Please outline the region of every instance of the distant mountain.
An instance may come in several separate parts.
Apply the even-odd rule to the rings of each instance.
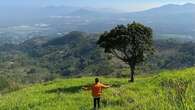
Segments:
[[[101,32],[108,29],[112,28],[114,25],[119,24],[126,24],[130,22],[135,21],[143,23],[152,27],[154,30],[156,34],[167,34],[182,35],[191,36],[191,37],[195,36],[195,21],[194,23],[195,15],[195,4],[187,3],[188,4],[180,5],[170,4],[155,8],[139,12],[125,13],[115,13],[100,11],[101,10],[97,11],[87,9],[83,9],[77,10],[70,14],[67,15],[72,16],[80,16],[80,22],[84,23],[84,24],[77,27],[76,29],[83,31],[88,31],[92,32],[97,31]],[[85,20],[89,21],[85,23]]]
[[[191,38],[195,38],[195,21],[194,23],[195,15],[195,4],[187,3],[189,4],[180,5],[170,4],[155,8],[139,12],[123,13],[124,12],[115,11],[107,9],[103,10],[104,9],[83,8],[77,7],[53,6],[47,7],[25,7],[21,8],[13,7],[9,9],[0,10],[1,15],[0,16],[0,26],[9,26],[9,27],[21,25],[31,25],[32,29],[37,28],[34,24],[47,24],[47,28],[41,27],[40,31],[44,31],[45,33],[49,33],[53,35],[61,33],[67,33],[73,31],[96,32],[102,32],[110,29],[118,24],[126,24],[130,22],[135,21],[140,22],[152,27],[154,31],[157,36],[167,35],[184,36],[188,36]],[[0,28],[0,32],[5,30]],[[10,13],[5,15],[5,12]],[[38,30],[34,30],[33,29],[34,33]]]
[[[142,22],[153,27],[156,33],[165,34],[165,33],[174,34],[181,34],[195,36],[195,21],[194,23],[195,15],[195,4],[191,4],[177,5],[176,5],[171,4],[156,8],[140,12],[134,13],[130,13],[125,16],[129,16],[130,20],[133,20]]]
[[[162,6],[162,7],[153,8],[139,13],[142,13],[140,14],[147,13],[157,13],[155,14],[159,13],[164,14],[168,14],[173,13],[171,14],[178,13],[194,13],[195,12],[194,8],[195,10],[195,4],[187,3],[188,4],[180,5],[170,4]]]
[[[98,14],[102,14],[104,13],[99,13],[99,12],[86,9],[81,9],[77,10],[67,15],[74,16],[96,16]]]
[[[119,12],[115,11],[117,12],[115,12],[110,9],[104,10],[99,9],[95,9],[87,8],[89,9],[83,8],[80,9],[75,11],[72,11],[74,12],[67,14],[70,16],[77,16],[84,17],[82,16],[89,17],[104,17],[113,16],[119,14]]]
[[[31,24],[39,23],[41,21],[45,19],[47,19],[51,16],[63,16],[74,11],[78,10],[80,8],[73,7],[61,6],[57,6],[39,7],[16,7],[12,6],[14,7],[1,7],[0,13],[0,27],[3,26],[23,25],[26,24],[26,25]]]

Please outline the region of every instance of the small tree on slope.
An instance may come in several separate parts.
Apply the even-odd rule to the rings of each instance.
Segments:
[[[108,32],[106,32],[100,36],[99,41],[98,39],[97,43],[100,47],[104,48],[106,53],[110,53],[124,62],[128,64],[131,70],[131,76],[129,82],[134,82],[134,78],[135,70],[136,65],[144,61],[145,58],[152,53],[153,53],[153,33],[151,28],[149,27],[147,27],[139,23],[134,22],[131,24],[126,25],[128,26],[120,25],[119,25],[113,29]]]

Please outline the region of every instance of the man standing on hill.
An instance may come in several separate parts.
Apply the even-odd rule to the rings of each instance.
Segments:
[[[110,86],[102,84],[103,83],[100,83],[98,78],[95,78],[95,82],[92,86],[91,89],[94,103],[94,110],[96,110],[97,104],[99,109],[100,107],[100,102],[102,91],[102,89],[107,88],[111,87]],[[89,88],[84,87],[84,89],[90,90],[89,89]]]
[[[102,93],[102,89],[104,88],[108,88],[111,87],[100,83],[98,78],[95,79],[95,84],[93,84],[92,89],[92,94],[94,101],[94,109],[96,109],[96,105],[98,104],[98,108],[100,108],[100,98]]]

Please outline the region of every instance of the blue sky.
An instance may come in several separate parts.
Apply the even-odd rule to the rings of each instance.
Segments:
[[[57,5],[74,6],[85,7],[102,8],[109,8],[121,10],[128,11],[138,11],[147,9],[151,8],[156,7],[167,4],[178,4],[191,3],[195,3],[195,0],[0,0],[0,6],[8,6],[6,5],[13,6],[13,5],[20,6],[46,6]]]

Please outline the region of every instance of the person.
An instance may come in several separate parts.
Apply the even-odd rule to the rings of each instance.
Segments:
[[[96,110],[97,107],[100,108],[100,101],[102,93],[102,91],[103,89],[111,87],[110,85],[107,85],[100,83],[99,78],[95,78],[95,82],[91,87],[92,94],[94,106],[94,110]],[[84,88],[85,90],[89,90],[89,88],[85,87]]]

